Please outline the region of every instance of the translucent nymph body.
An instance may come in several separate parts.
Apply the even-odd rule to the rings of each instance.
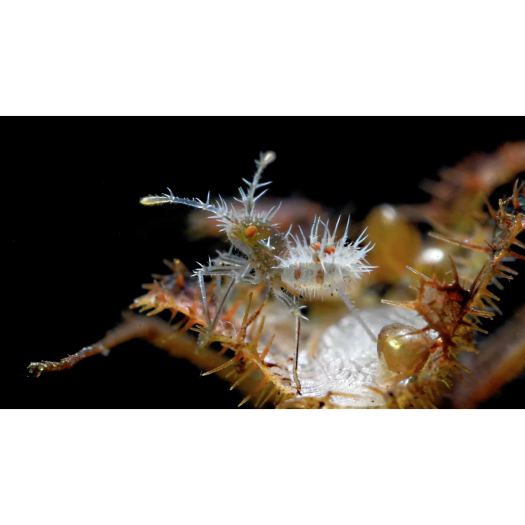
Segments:
[[[345,291],[352,282],[360,279],[362,274],[370,271],[373,267],[368,265],[365,258],[367,253],[371,250],[370,244],[360,249],[359,244],[364,238],[364,232],[355,244],[350,243],[346,245],[349,221],[342,237],[337,240],[338,221],[331,235],[327,226],[320,219],[316,219],[313,224],[309,242],[296,236],[291,235],[287,236],[288,249],[287,258],[280,258],[281,262],[279,266],[283,283],[289,288],[311,296],[322,290]],[[324,225],[324,233],[320,242],[318,232],[320,223]]]
[[[318,290],[322,290],[333,285],[341,284],[342,280],[350,282],[351,277],[350,273],[346,271],[340,274],[336,274],[336,264],[332,263],[325,263],[323,268],[314,263],[300,263],[288,266],[283,270],[281,278],[284,284],[293,289],[307,293],[314,293]]]

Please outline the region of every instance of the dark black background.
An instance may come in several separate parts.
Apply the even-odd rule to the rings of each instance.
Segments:
[[[2,407],[234,408],[241,396],[216,377],[200,377],[198,369],[138,340],[114,349],[108,357],[97,356],[80,363],[72,370],[31,379],[25,371],[29,361],[57,360],[96,341],[119,322],[121,312],[142,292],[141,283],[150,282],[150,273],[164,273],[163,259],[180,258],[192,269],[197,261],[205,261],[215,242],[190,240],[184,232],[187,210],[183,206],[141,207],[138,200],[145,195],[163,192],[168,185],[178,196],[205,198],[208,191],[228,197],[235,194],[242,177],[251,177],[259,151],[274,149],[278,160],[267,169],[266,180],[272,180],[271,195],[285,198],[295,193],[318,201],[335,212],[351,204],[354,218],[360,221],[373,206],[380,203],[420,203],[430,199],[418,186],[423,179],[435,179],[440,168],[453,165],[473,152],[492,152],[505,142],[525,138],[524,119],[502,119],[260,118],[213,119],[195,118],[131,118],[125,119],[52,119],[11,121],[3,141],[4,255],[8,260],[4,291]],[[524,406],[524,382],[522,378],[507,386],[502,395],[485,404],[489,407]],[[506,296],[507,309],[518,303],[524,280],[521,276]]]

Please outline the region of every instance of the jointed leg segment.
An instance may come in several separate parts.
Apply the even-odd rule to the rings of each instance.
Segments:
[[[336,288],[336,290],[352,314],[363,328],[374,343],[377,343],[377,339],[376,337],[368,326],[359,314],[358,315],[357,309],[353,304],[351,300],[347,297],[343,290]]]

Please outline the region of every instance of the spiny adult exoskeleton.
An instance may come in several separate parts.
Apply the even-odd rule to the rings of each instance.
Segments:
[[[255,213],[255,203],[268,189],[256,194],[258,190],[270,184],[260,182],[262,171],[277,158],[273,151],[260,154],[260,159],[255,161],[257,169],[251,182],[243,178],[248,189],[239,188],[240,198],[234,199],[243,205],[242,211],[226,203],[221,196],[213,205],[208,194],[207,201],[175,197],[169,188],[169,194],[143,197],[140,202],[144,205],[156,205],[168,203],[178,203],[211,212],[211,218],[217,220],[231,243],[230,249],[196,270],[194,274],[198,279],[208,329],[200,334],[199,347],[205,346],[209,340],[206,334],[212,334],[217,325],[221,313],[230,294],[237,283],[259,284],[265,281],[272,294],[291,311],[296,321],[296,339],[293,369],[293,376],[299,395],[301,387],[297,371],[301,318],[306,319],[300,311],[305,307],[298,304],[297,296],[304,295],[310,296],[321,290],[333,290],[339,294],[347,306],[375,342],[376,338],[357,313],[346,293],[351,282],[359,279],[363,273],[369,273],[374,267],[368,265],[365,257],[373,247],[368,243],[364,248],[358,245],[366,239],[364,231],[355,243],[347,242],[349,218],[343,236],[337,240],[336,235],[340,217],[332,234],[327,225],[318,218],[314,219],[308,241],[300,228],[300,237],[291,233],[291,228],[284,234],[272,221],[281,205],[262,213]],[[228,277],[230,281],[222,297],[218,297],[214,318],[210,319],[204,281],[205,276],[216,277],[218,281],[216,289],[220,290],[221,278]],[[322,223],[324,230],[319,237],[319,228]]]

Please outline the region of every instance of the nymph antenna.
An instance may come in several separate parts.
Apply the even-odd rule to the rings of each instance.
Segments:
[[[182,198],[174,196],[171,190],[168,187],[169,194],[155,195],[146,196],[140,200],[140,203],[147,206],[167,204],[171,203],[176,204],[182,204],[207,211],[209,211],[214,214],[213,218],[222,219],[227,219],[231,220],[234,218],[234,214],[233,210],[229,210],[228,206],[221,196],[214,206],[210,201],[210,194],[208,193],[206,202],[196,198],[192,199]]]
[[[247,192],[243,188],[239,188],[240,198],[236,198],[234,199],[244,205],[247,215],[253,215],[255,203],[267,190],[262,191],[259,195],[255,196],[256,191],[261,188],[269,185],[271,182],[260,183],[261,176],[265,168],[275,160],[276,154],[272,151],[268,151],[260,154],[260,159],[255,161],[257,169],[251,182],[245,179],[242,180],[247,184]]]

